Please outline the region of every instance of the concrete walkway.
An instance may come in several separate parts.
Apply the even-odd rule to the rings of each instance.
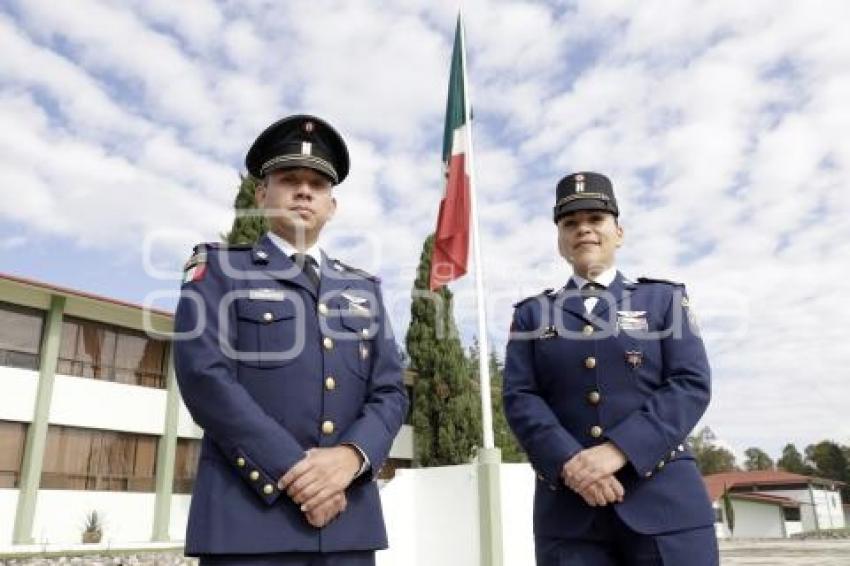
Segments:
[[[839,540],[784,540],[720,541],[721,566],[850,566],[850,538]]]

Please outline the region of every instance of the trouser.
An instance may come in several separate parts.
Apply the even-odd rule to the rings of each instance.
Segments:
[[[613,509],[609,507],[599,514],[592,524],[587,536],[571,539],[543,537],[535,537],[536,563],[540,566],[719,566],[719,555],[714,526],[710,526],[656,535],[643,535],[632,530],[622,521]]]
[[[321,553],[301,552],[249,555],[204,555],[200,557],[200,566],[375,566],[375,551],[350,551],[345,552]]]

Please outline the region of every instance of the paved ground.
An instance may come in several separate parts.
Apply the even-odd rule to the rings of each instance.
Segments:
[[[722,566],[850,566],[850,538],[841,540],[799,540],[763,541],[721,541],[720,545]]]

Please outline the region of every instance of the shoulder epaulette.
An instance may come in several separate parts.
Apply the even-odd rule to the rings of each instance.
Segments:
[[[193,252],[191,256],[184,265],[184,272],[197,265],[202,264],[207,262],[207,252],[211,250],[222,250],[226,251],[235,250],[249,250],[255,247],[251,244],[230,244],[218,242],[201,242],[193,247]]]
[[[381,282],[380,278],[363,270],[349,265],[339,260],[335,259],[334,263],[345,271],[351,273],[358,275],[362,277],[373,281],[377,283]]]
[[[663,279],[656,278],[642,277],[638,277],[637,280],[638,283],[658,283],[676,286],[684,286],[684,283]]]
[[[551,287],[538,294],[527,297],[514,304],[514,308],[517,308],[529,301],[538,298],[542,296],[550,296],[553,291]]]

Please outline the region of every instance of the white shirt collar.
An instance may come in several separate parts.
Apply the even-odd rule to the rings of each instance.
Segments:
[[[616,266],[611,266],[593,279],[593,281],[606,287],[609,287],[616,277],[617,273]],[[588,280],[574,273],[573,272],[572,279],[576,282],[577,288],[581,289],[585,284],[589,282]]]
[[[297,252],[298,250],[290,243],[278,235],[270,231],[266,234],[272,242],[288,257]],[[323,253],[317,241],[316,243],[304,252],[315,260],[320,272],[321,272],[322,261]]]

